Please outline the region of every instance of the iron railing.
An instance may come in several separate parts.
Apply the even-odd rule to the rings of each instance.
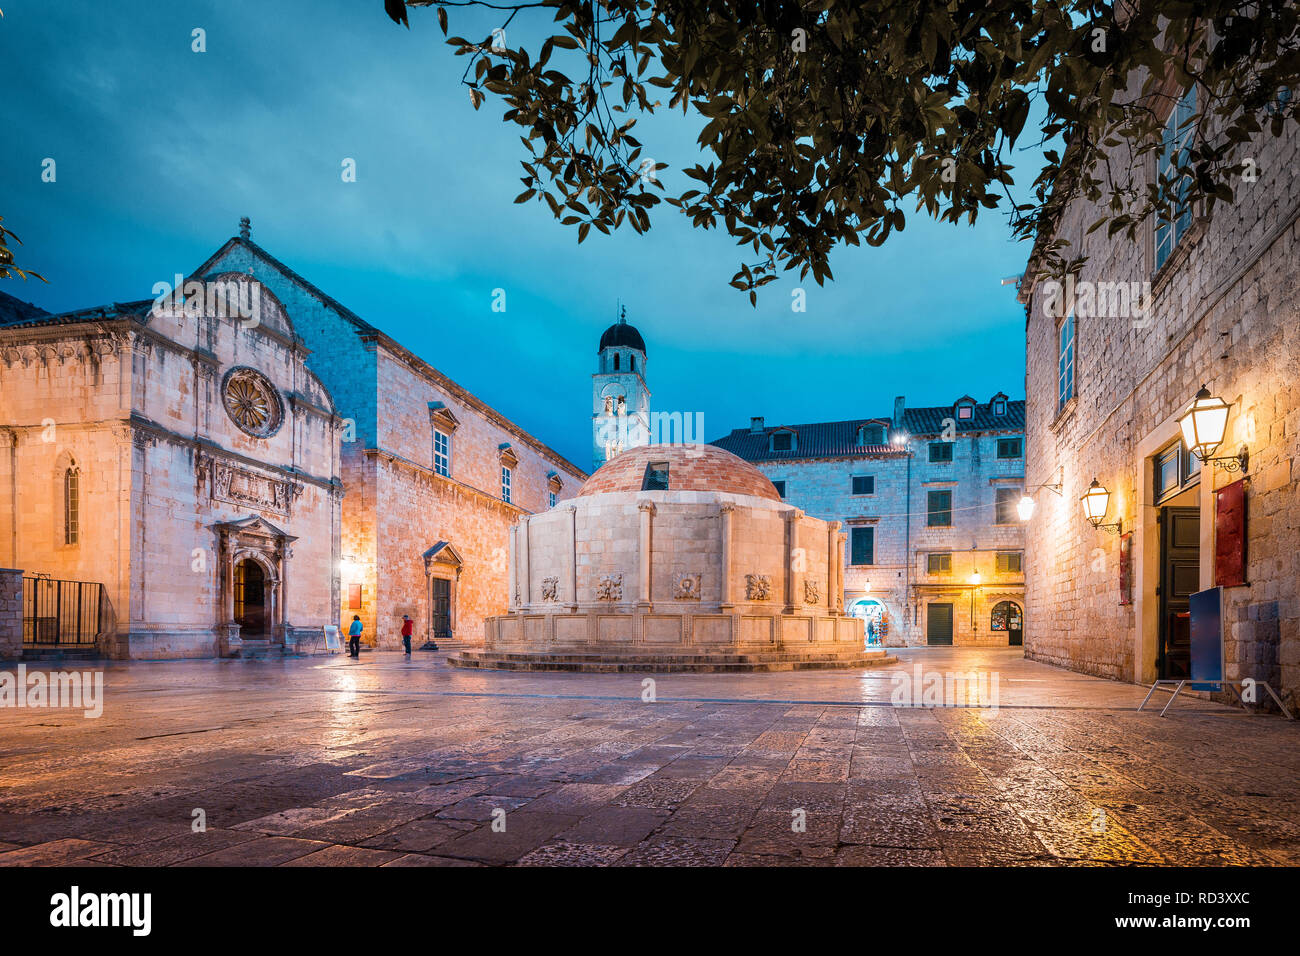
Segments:
[[[53,645],[94,645],[100,629],[102,585],[98,583],[59,580],[41,576],[23,577],[23,644],[32,646]]]

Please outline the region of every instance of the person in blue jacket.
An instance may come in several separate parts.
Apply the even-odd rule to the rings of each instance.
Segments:
[[[360,638],[363,631],[363,625],[358,615],[355,615],[349,629],[349,654],[354,658],[359,658],[360,648]]]

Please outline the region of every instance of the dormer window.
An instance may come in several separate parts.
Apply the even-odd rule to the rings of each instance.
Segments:
[[[653,462],[647,465],[643,480],[642,490],[648,491],[669,490],[669,462]]]
[[[773,432],[770,439],[770,450],[773,452],[786,452],[796,450],[796,437],[794,431],[786,429]]]
[[[885,444],[884,426],[877,424],[868,424],[861,426],[858,430],[857,443],[860,446],[881,445]]]
[[[973,405],[969,404],[962,404],[957,406],[957,416],[958,420],[969,420],[973,418]]]
[[[1006,414],[1007,406],[1005,400],[996,400],[993,405],[993,414],[996,416],[1002,416]]]

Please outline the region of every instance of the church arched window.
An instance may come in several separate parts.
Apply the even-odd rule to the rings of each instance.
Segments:
[[[629,356],[630,366],[630,370],[634,372],[636,371],[636,367],[635,356]]]
[[[615,353],[614,358],[614,363],[613,367],[615,371],[620,371],[620,357],[618,353]]]
[[[76,545],[79,540],[79,470],[74,465],[67,468],[63,475],[64,483],[63,491],[64,507],[64,544],[69,545]]]

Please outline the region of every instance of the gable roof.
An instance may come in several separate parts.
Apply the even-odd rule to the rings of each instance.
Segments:
[[[858,430],[862,425],[882,424],[888,432],[888,418],[865,418],[836,422],[770,426],[755,434],[748,428],[738,428],[711,443],[749,461],[876,455],[902,455],[907,453],[888,444],[872,445],[858,445],[857,440]],[[796,448],[788,451],[772,451],[770,437],[773,432],[793,430],[797,435]]]
[[[195,275],[202,276],[232,249],[241,246],[350,323],[361,337],[373,339],[394,355],[425,374],[464,405],[473,409],[500,427],[516,436],[521,442],[552,462],[562,465],[581,480],[586,480],[588,473],[532,435],[397,341],[350,310],[248,238],[237,236],[229,239],[195,271]]]
[[[962,420],[955,415],[955,405],[908,408],[904,409],[902,426],[909,434],[915,436],[938,435],[945,430],[945,420],[954,421],[956,433],[995,431],[1023,431],[1025,427],[1025,400],[1008,400],[1000,393],[993,398],[1006,400],[1006,411],[1004,415],[993,414],[993,399],[985,403],[975,402],[971,418]]]
[[[857,444],[858,430],[865,425],[884,425],[887,438],[898,429],[888,416],[831,422],[769,426],[756,433],[749,428],[738,428],[710,443],[727,450],[748,461],[769,461],[890,455],[907,455],[906,450],[887,444],[865,446]],[[967,395],[950,405],[904,409],[900,429],[911,436],[938,436],[944,432],[946,421],[954,422],[956,433],[993,432],[1023,432],[1025,425],[1025,401],[1010,401],[1000,392],[987,403],[979,403]],[[780,431],[793,431],[797,434],[796,447],[788,451],[771,451],[770,435]],[[974,401],[972,418],[958,419],[955,405]],[[1006,400],[1006,413],[1000,416],[993,414],[992,404],[998,400]]]
[[[0,291],[0,326],[18,324],[50,315],[47,311],[32,303],[24,301],[3,291]]]

